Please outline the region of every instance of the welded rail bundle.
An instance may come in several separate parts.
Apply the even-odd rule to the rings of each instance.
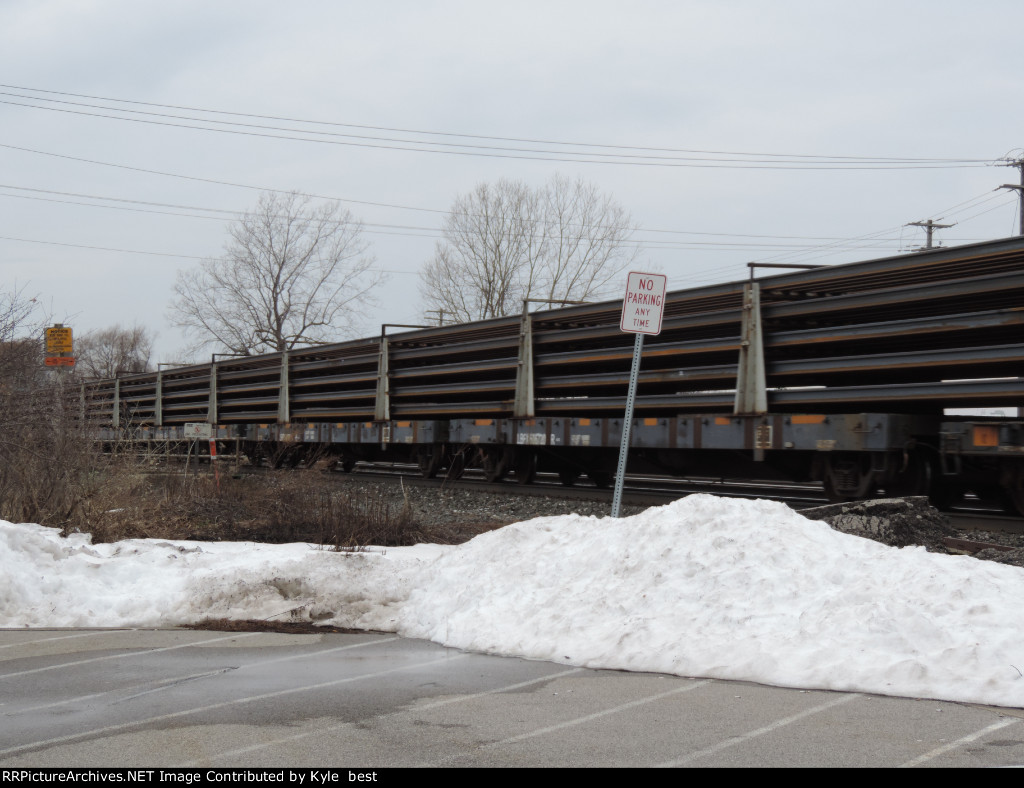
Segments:
[[[944,505],[970,490],[1024,510],[1024,421],[943,416],[946,408],[1003,408],[1010,414],[1024,402],[1024,239],[1014,238],[670,292],[666,299],[662,333],[645,341],[632,429],[630,469],[717,476],[820,480],[835,500],[878,494],[928,494]],[[585,473],[598,485],[608,484],[615,469],[634,338],[619,331],[620,301],[609,301],[456,325],[400,331],[346,342],[87,382],[81,387],[81,414],[105,441],[181,442],[185,423],[209,422],[218,440],[231,441],[251,458],[294,463],[313,450],[330,453],[347,469],[359,460],[416,461],[425,474],[458,473],[468,464],[480,464],[492,480],[509,474],[527,482],[538,468],[557,472],[568,485]]]

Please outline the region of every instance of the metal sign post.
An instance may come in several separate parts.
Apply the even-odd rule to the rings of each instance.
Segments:
[[[187,476],[189,461],[194,448],[196,451],[198,464],[198,447],[199,441],[208,440],[212,448],[215,442],[213,438],[213,427],[210,423],[202,422],[191,422],[185,424],[183,431],[185,439],[188,441],[188,448],[185,467],[183,475]]]
[[[643,339],[644,334],[655,335],[660,334],[667,280],[666,275],[630,272],[627,281],[627,286],[619,328],[624,332],[635,334],[634,349],[622,431],[622,436],[612,506],[612,517],[618,518],[620,513],[622,493],[628,457],[632,421],[638,378],[642,355]]]

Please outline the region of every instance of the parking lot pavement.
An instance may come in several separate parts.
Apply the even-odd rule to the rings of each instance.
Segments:
[[[469,653],[382,633],[297,635],[164,629],[160,630],[0,630],[0,767],[349,767],[738,767],[955,767],[1024,765],[1024,711],[935,701],[772,687],[740,682],[578,668],[567,665]]]

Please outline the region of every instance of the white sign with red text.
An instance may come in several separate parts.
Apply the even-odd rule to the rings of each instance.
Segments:
[[[208,423],[186,423],[184,426],[184,436],[186,439],[201,440],[210,440],[213,436],[213,432],[212,425]]]
[[[661,330],[663,310],[667,283],[667,275],[634,272],[628,274],[626,294],[624,298],[620,326],[623,332],[657,335]]]

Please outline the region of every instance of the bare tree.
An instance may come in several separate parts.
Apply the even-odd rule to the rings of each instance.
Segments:
[[[623,270],[638,257],[639,247],[630,241],[635,228],[628,213],[609,196],[581,179],[573,181],[557,176],[543,188],[533,189],[518,181],[500,180],[495,185],[481,184],[472,192],[456,199],[443,225],[444,240],[437,244],[434,256],[421,274],[427,315],[443,314],[446,320],[469,321],[520,312],[524,298],[542,298],[554,301],[586,300],[606,296]]]
[[[63,370],[44,366],[44,319],[34,299],[27,298],[22,291],[0,293],[0,518],[18,522],[26,521],[62,525],[80,501],[82,479],[87,479],[92,447],[77,418],[77,409]]]
[[[43,320],[39,317],[35,298],[27,298],[22,289],[0,293],[0,393],[10,392],[23,375],[30,373],[38,374],[35,362],[41,365],[42,343],[41,335]],[[40,339],[30,338],[33,334],[39,335]]]
[[[105,329],[89,332],[75,341],[76,370],[86,378],[114,378],[120,373],[134,373],[149,371],[154,338],[152,334],[144,327],[137,325],[127,328],[116,325]]]
[[[327,343],[351,335],[359,309],[368,303],[371,291],[382,279],[372,269],[373,259],[366,254],[368,246],[362,239],[362,227],[345,208],[334,202],[314,206],[307,196],[269,192],[261,196],[255,209],[229,227],[231,239],[222,257],[203,261],[198,268],[179,273],[170,314],[171,321],[193,335],[197,348],[213,346],[244,355],[289,349],[301,345]]]

